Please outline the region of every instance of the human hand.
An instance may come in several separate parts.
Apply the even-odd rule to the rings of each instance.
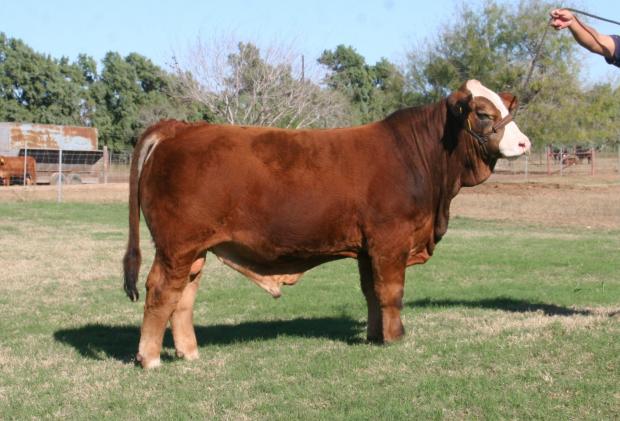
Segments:
[[[557,30],[563,29],[571,25],[575,18],[573,14],[568,10],[564,9],[555,9],[550,13],[551,19],[550,25]]]

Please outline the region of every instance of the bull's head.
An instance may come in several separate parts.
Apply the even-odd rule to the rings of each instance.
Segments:
[[[481,144],[483,144],[488,153],[503,158],[516,158],[529,151],[531,144],[530,140],[520,131],[512,117],[517,108],[518,104],[516,97],[509,93],[502,93],[498,94],[485,87],[478,80],[469,80],[448,97],[448,105],[451,111],[462,123],[463,129]]]

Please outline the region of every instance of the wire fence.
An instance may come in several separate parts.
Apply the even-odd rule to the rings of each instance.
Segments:
[[[535,152],[512,161],[508,160],[499,160],[495,169],[496,173],[505,174],[520,175],[524,178],[543,176],[568,176],[572,177],[605,176],[620,176],[620,147],[595,148],[593,147],[549,145],[541,151]]]
[[[109,152],[105,147],[103,150],[81,151],[57,149],[21,149],[17,151],[0,151],[0,177],[2,186],[22,185],[27,186],[48,185],[57,186],[57,200],[62,202],[62,194],[63,186],[70,185],[112,183],[127,182],[129,178],[129,171],[131,159],[131,153],[119,153]]]
[[[48,185],[57,186],[57,201],[62,202],[63,186],[81,184],[125,183],[129,180],[131,153],[115,153],[104,150],[86,151],[47,149],[22,149],[18,151],[0,151],[0,186],[22,185],[31,187],[39,185]],[[543,150],[514,160],[499,160],[495,168],[497,174],[512,175],[514,179],[525,180],[536,177],[552,176],[581,177],[620,177],[620,145],[613,148],[586,148],[578,146],[560,146],[550,145]]]

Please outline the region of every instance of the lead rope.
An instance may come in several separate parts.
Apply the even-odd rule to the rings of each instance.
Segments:
[[[538,58],[543,45],[550,26],[551,19],[549,19],[542,36],[536,48],[534,56],[530,64],[529,70],[526,78],[522,87],[522,92],[526,92],[525,91],[529,84],[531,77],[533,73],[534,67]],[[515,117],[518,110],[515,110]]]
[[[595,15],[576,9],[570,8],[564,8],[565,10],[569,10],[569,11],[587,16],[598,20],[614,24],[620,26],[620,22]]]
[[[536,48],[534,56],[530,64],[530,67],[526,78],[523,84],[522,88],[522,92],[524,92],[528,86],[537,60],[538,60],[540,52],[549,29],[552,18],[550,18],[546,26],[542,36]],[[576,9],[572,8],[564,8],[564,9],[572,12],[590,17],[598,20],[610,23],[620,26],[620,22],[613,20],[605,18]],[[515,117],[518,110],[515,110],[513,118]]]

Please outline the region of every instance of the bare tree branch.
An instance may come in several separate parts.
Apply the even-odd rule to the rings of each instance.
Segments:
[[[218,120],[231,124],[260,125],[294,128],[313,126],[326,126],[344,125],[349,122],[349,104],[344,98],[335,92],[323,89],[308,76],[313,69],[297,69],[292,65],[302,57],[291,48],[280,45],[271,45],[261,51],[251,43],[236,42],[231,38],[225,39],[221,38],[207,43],[200,39],[188,49],[181,63],[175,59],[172,67],[180,81],[179,95],[183,98],[197,101],[205,105]]]

